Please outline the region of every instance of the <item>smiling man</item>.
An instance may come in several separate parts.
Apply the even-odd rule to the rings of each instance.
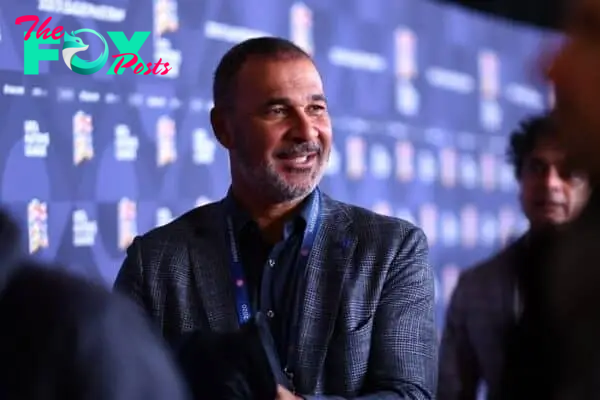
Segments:
[[[281,38],[255,38],[236,45],[223,57],[215,73],[211,122],[217,139],[229,153],[232,183],[227,196],[221,201],[192,210],[175,221],[134,240],[114,286],[134,298],[156,323],[168,341],[175,344],[187,331],[218,332],[235,331],[260,311],[267,317],[274,344],[273,352],[289,382],[279,387],[278,399],[394,399],[432,399],[435,391],[437,354],[434,321],[434,289],[426,239],[422,231],[408,222],[383,216],[332,199],[317,189],[331,151],[332,127],[321,78],[312,59],[294,44]]]

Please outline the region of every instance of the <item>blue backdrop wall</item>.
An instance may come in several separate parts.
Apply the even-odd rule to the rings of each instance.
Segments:
[[[61,0],[0,0],[0,199],[22,221],[28,248],[36,257],[55,259],[88,276],[112,282],[133,236],[165,223],[194,206],[223,197],[229,184],[227,156],[212,137],[208,116],[212,73],[220,57],[234,43],[256,35],[275,35],[290,38],[313,54],[324,77],[335,128],[335,147],[322,188],[336,198],[413,221],[425,229],[431,246],[431,261],[436,270],[439,310],[443,310],[461,269],[499,249],[508,238],[526,228],[519,213],[512,170],[503,162],[507,134],[523,116],[545,110],[552,98],[548,89],[531,80],[536,53],[549,34],[492,20],[457,9],[413,0],[307,0],[303,3],[286,0],[109,0],[93,2]],[[107,75],[102,72],[87,76],[74,74],[61,61],[40,63],[40,75],[23,76],[23,32],[30,26],[15,26],[16,17],[31,14],[54,17],[49,26],[63,25],[69,31],[86,27],[98,31],[153,32],[139,54],[148,62],[162,58],[174,68],[166,76]],[[93,35],[86,35],[90,48],[83,57],[96,58],[100,42]]]

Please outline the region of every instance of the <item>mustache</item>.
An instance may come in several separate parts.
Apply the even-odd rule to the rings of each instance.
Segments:
[[[299,157],[307,155],[313,153],[317,153],[319,156],[322,152],[322,148],[319,143],[311,142],[306,142],[297,144],[291,146],[277,151],[275,155],[278,157]]]

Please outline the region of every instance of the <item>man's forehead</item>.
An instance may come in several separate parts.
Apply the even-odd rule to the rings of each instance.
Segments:
[[[303,58],[296,59],[286,59],[282,60],[272,59],[259,59],[249,60],[242,70],[238,78],[238,86],[250,91],[257,95],[272,97],[286,97],[292,94],[306,96],[321,95],[323,91],[322,81],[319,73],[311,60]]]
[[[530,155],[533,158],[540,158],[548,160],[554,160],[558,161],[564,159],[566,156],[566,152],[561,146],[557,139],[553,137],[547,137],[539,140],[536,144],[533,150]]]

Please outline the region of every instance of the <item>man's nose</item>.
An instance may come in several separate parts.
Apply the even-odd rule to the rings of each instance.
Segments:
[[[556,168],[552,167],[550,168],[549,168],[545,176],[545,182],[544,182],[546,187],[551,190],[559,190],[562,184],[562,179],[560,173]]]
[[[319,133],[315,126],[313,119],[307,113],[302,110],[298,110],[294,116],[294,125],[291,134],[293,139],[302,142],[307,142],[314,141],[318,137]]]

